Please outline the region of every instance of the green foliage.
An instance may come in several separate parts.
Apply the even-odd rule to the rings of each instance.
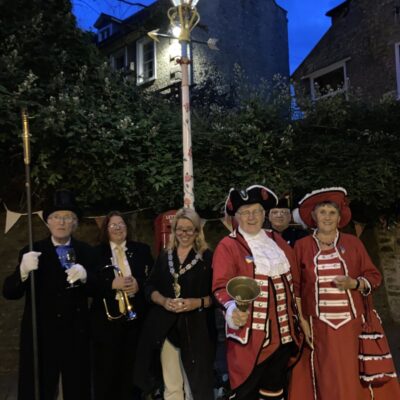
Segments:
[[[35,2],[18,0],[11,5],[0,5],[0,37],[5,44],[0,51],[0,113],[1,117],[0,126],[2,185],[1,197],[12,202],[18,200],[16,193],[23,195],[24,172],[22,158],[20,108],[27,105],[30,116],[31,146],[32,151],[31,176],[35,203],[39,203],[57,187],[72,188],[81,202],[87,205],[104,209],[114,207],[158,207],[176,203],[178,190],[172,191],[179,167],[179,158],[175,154],[180,145],[180,120],[176,105],[165,101],[143,91],[121,74],[112,72],[91,42],[92,38],[76,28],[74,18],[70,12],[70,4],[67,0]]]
[[[291,138],[288,106],[290,99],[287,86],[279,76],[272,83],[262,82],[257,89],[238,83],[245,82],[240,74],[237,80],[237,84],[232,88],[235,94],[229,93],[228,99],[235,99],[234,104],[230,101],[226,106],[215,96],[215,102],[211,104],[206,104],[207,110],[198,110],[196,116],[207,115],[206,119],[194,118],[193,148],[195,173],[196,205],[201,209],[219,209],[223,204],[230,187],[245,187],[256,182],[270,186],[279,191],[287,190],[291,183],[290,171],[287,167]],[[221,96],[227,96],[228,93],[221,93]]]
[[[294,124],[293,149],[291,165],[296,186],[309,190],[330,186],[343,186],[347,189],[351,198],[379,210],[393,209],[400,198],[400,186],[398,178],[400,171],[400,137],[396,127],[397,121],[400,116],[400,104],[394,99],[374,104],[366,103],[359,98],[350,96],[349,100],[339,96],[326,97],[304,108],[306,118]]]
[[[20,108],[27,105],[30,115],[32,158],[31,171],[34,200],[37,206],[53,189],[62,187],[73,189],[83,204],[104,211],[114,208],[151,208],[156,211],[180,207],[182,203],[182,147],[180,106],[176,102],[168,101],[138,87],[124,75],[112,72],[91,43],[92,37],[77,29],[69,0],[40,1],[16,0],[0,4],[0,169],[0,197],[10,203],[17,202],[24,192]],[[217,213],[223,205],[229,188],[259,183],[270,187],[279,195],[295,187],[299,194],[322,187],[339,185],[347,188],[351,198],[377,209],[389,209],[400,200],[399,161],[400,138],[397,127],[400,116],[400,106],[397,101],[388,99],[376,104],[366,104],[355,98],[346,99],[342,96],[328,96],[316,102],[299,99],[305,118],[294,121],[290,120],[291,97],[288,83],[281,76],[253,87],[248,85],[245,73],[235,66],[236,81],[228,84],[211,70],[205,72],[207,79],[193,91],[192,126],[196,209]]]

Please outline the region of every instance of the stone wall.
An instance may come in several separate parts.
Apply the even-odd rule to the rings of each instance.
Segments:
[[[193,56],[194,60],[194,74],[196,83],[200,82],[206,70],[213,66],[229,81],[233,78],[234,65],[238,64],[245,72],[250,82],[257,84],[261,78],[269,80],[277,73],[288,78],[289,70],[287,12],[279,6],[272,0],[233,0],[229,2],[221,0],[200,1],[198,7],[203,28],[199,27],[193,32],[193,36],[202,40],[206,40],[211,37],[219,39],[220,51],[213,51],[204,46],[194,44]]]
[[[287,12],[272,0],[214,0],[199,2],[198,9],[200,16],[200,22],[192,33],[192,39],[206,42],[210,37],[218,39],[219,51],[210,50],[205,44],[191,43],[191,75],[195,84],[199,84],[209,77],[210,71],[216,71],[230,83],[233,77],[235,64],[239,64],[245,72],[250,82],[256,84],[262,79],[271,80],[276,73],[288,78],[289,70]],[[129,61],[136,61],[135,41],[146,36],[148,32],[158,28],[162,34],[170,34],[170,28],[167,11],[173,4],[168,0],[158,0],[158,5],[151,6],[152,12],[151,16],[146,15],[143,22],[137,21],[130,23],[131,17],[127,19],[124,27],[125,33],[119,37],[111,38],[98,46],[100,51],[108,56],[128,49]],[[175,62],[181,53],[180,45],[176,39],[161,38],[156,44],[156,79],[143,85],[150,90],[161,90],[181,81],[181,66]],[[136,72],[128,76],[134,77]]]
[[[394,320],[398,323],[400,323],[400,226],[396,225],[390,229],[377,229],[377,237],[379,249],[380,264],[384,277],[384,285],[385,287],[391,315]]]
[[[384,95],[395,95],[397,90],[395,44],[400,42],[400,14],[396,14],[395,2],[390,0],[353,0],[344,16],[339,17],[295,72],[292,77],[298,82],[303,77],[345,59],[350,58],[346,63],[348,82],[351,89],[356,90],[361,89],[364,96],[377,99]],[[309,87],[309,79],[304,79],[303,83]]]

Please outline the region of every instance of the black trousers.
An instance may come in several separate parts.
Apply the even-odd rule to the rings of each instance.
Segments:
[[[125,400],[137,400],[141,399],[141,392],[133,383],[133,374],[138,337],[138,326],[136,326],[136,320],[132,322],[127,322],[125,326],[122,326],[118,338],[108,342],[97,342],[93,343],[93,374],[94,400],[108,400],[112,399]]]
[[[287,369],[288,362],[293,352],[294,344],[290,342],[289,344],[281,345],[269,358],[256,366],[246,381],[234,391],[234,395],[231,398],[235,400],[259,400],[259,395],[258,394],[260,389],[263,389],[271,391],[278,391],[285,388],[287,381],[288,367]]]
[[[73,335],[68,336],[68,332],[64,335],[61,331],[59,334],[59,340],[49,343],[45,346],[39,346],[39,364],[40,400],[52,400],[56,399],[58,393],[60,377],[62,382],[63,396],[64,400],[88,400],[91,398],[90,391],[90,369],[89,340],[79,339],[74,340]],[[32,400],[34,393],[34,376],[32,368],[33,362],[33,355],[31,345],[21,344],[24,350],[21,354],[19,379],[18,388],[18,400]]]

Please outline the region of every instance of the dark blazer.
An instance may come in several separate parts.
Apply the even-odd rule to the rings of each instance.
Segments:
[[[86,284],[79,283],[78,287],[69,289],[65,271],[61,265],[50,237],[34,243],[33,250],[41,252],[38,269],[35,273],[35,282],[39,359],[39,364],[41,388],[41,399],[50,398],[51,387],[54,383],[55,375],[60,372],[61,359],[65,370],[82,377],[77,379],[75,386],[77,399],[89,399],[90,372],[89,367],[89,336],[88,295],[94,287],[93,262],[92,248],[84,243],[71,238],[71,245],[74,249],[76,254],[76,262],[84,266],[88,274]],[[30,277],[23,283],[20,276],[20,264],[23,254],[29,251],[27,246],[20,252],[18,265],[13,273],[5,279],[3,287],[3,296],[8,299],[21,299],[25,294],[25,305],[21,324],[20,343],[19,399],[31,399],[33,391],[32,342],[32,306]]]
[[[104,267],[112,263],[112,252],[109,243],[100,245],[95,248],[96,256],[96,268],[98,277],[96,295],[93,300],[91,308],[91,318],[92,336],[95,341],[106,342],[112,340],[118,340],[124,325],[127,323],[125,318],[121,318],[113,321],[108,321],[102,299],[106,299],[109,307],[113,314],[118,314],[118,301],[115,299],[116,295],[116,291],[112,289],[112,282],[115,276],[112,270],[105,272]],[[132,275],[137,280],[139,287],[139,291],[130,300],[134,310],[137,314],[137,319],[135,322],[138,326],[143,319],[147,307],[143,292],[144,284],[147,278],[153,263],[150,247],[143,243],[131,241],[126,241],[126,256],[131,269]]]

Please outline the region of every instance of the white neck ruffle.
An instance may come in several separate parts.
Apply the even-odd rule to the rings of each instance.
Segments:
[[[255,273],[270,276],[282,275],[290,270],[290,264],[283,250],[277,245],[275,241],[268,237],[264,230],[260,230],[256,235],[250,235],[245,232],[239,227],[239,231],[243,236],[251,250],[256,268]]]

